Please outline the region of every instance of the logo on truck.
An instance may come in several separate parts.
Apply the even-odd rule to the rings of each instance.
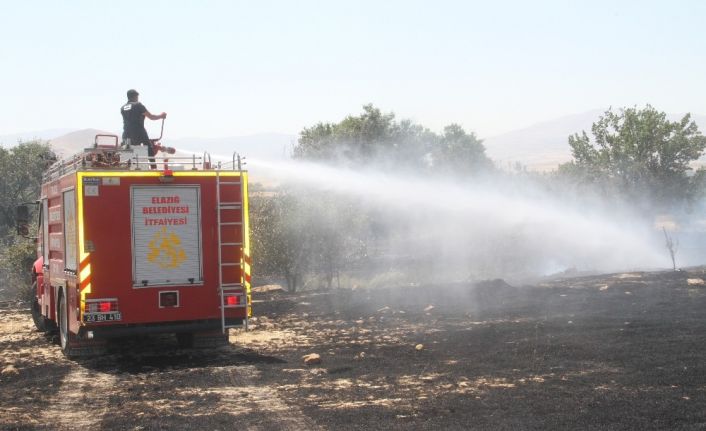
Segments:
[[[186,255],[185,251],[181,246],[181,240],[179,236],[163,227],[162,229],[155,233],[148,245],[150,251],[147,256],[148,261],[155,264],[164,269],[178,268],[186,259]]]

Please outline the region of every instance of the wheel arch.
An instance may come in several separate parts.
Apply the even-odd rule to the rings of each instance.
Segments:
[[[40,256],[39,258],[35,260],[32,266],[32,273],[33,277],[37,277],[43,275],[43,257]]]

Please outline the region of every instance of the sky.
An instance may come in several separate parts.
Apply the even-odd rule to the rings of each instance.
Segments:
[[[294,134],[319,122],[336,122],[368,103],[437,131],[455,122],[485,138],[543,121],[596,109],[650,104],[664,112],[706,114],[706,1],[411,1],[263,1],[31,1],[0,1],[0,82],[4,86],[0,113],[0,135],[59,128],[93,128],[118,132],[122,126],[119,110],[128,88],[138,88],[141,100],[152,113],[168,112],[164,135],[171,138],[236,136],[273,132]]]

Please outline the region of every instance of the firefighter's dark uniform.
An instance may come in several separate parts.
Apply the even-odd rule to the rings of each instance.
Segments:
[[[144,126],[145,114],[147,111],[146,107],[141,102],[128,102],[120,108],[123,119],[123,125],[124,125],[122,137],[124,142],[130,138],[130,145],[138,145],[142,144],[148,146],[148,155],[151,157],[155,155],[154,147]]]

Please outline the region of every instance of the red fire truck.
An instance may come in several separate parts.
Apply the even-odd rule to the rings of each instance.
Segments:
[[[45,172],[39,201],[38,258],[32,269],[35,286],[35,301],[32,308],[34,320],[40,330],[58,331],[61,348],[68,357],[102,351],[108,338],[151,333],[174,333],[184,346],[227,342],[228,328],[246,326],[251,313],[247,172],[241,169],[240,157],[236,155],[227,163],[212,165],[208,155],[177,158],[148,158],[146,148],[141,146],[127,148],[119,145],[117,135],[97,135],[93,146],[68,159],[56,163]],[[26,231],[27,207],[18,209],[19,229]]]

